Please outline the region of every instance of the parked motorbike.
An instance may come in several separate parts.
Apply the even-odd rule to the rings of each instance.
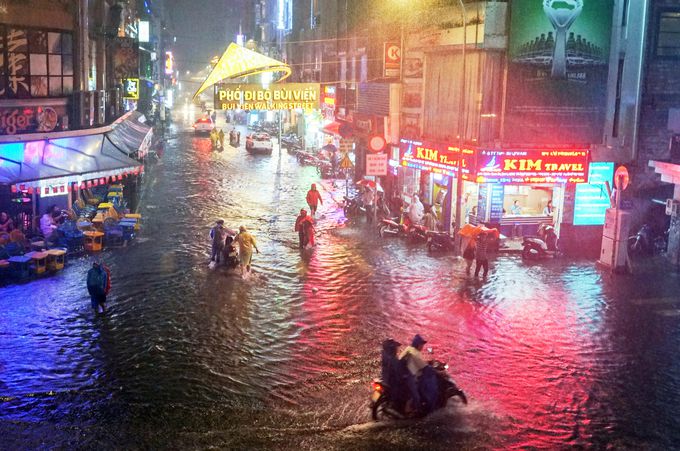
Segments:
[[[658,235],[654,236],[653,228],[648,224],[644,224],[635,235],[628,237],[628,250],[631,255],[652,255],[661,253],[666,251],[667,246],[667,238],[670,231],[666,231],[663,235]]]
[[[371,386],[372,390],[371,397],[371,414],[374,421],[387,418],[396,419],[415,418],[419,415],[416,410],[408,411],[406,406],[396,402],[391,395],[392,389],[379,379],[373,379]],[[456,384],[447,371],[449,366],[437,360],[432,360],[430,364],[437,374],[439,394],[436,405],[436,409],[440,409],[446,406],[449,399],[453,397],[458,397],[463,403],[467,405],[467,398],[465,394]]]
[[[319,175],[322,179],[335,178],[336,175],[331,163],[327,161],[323,160],[319,160],[316,166],[317,167],[317,171]]]
[[[436,251],[442,251],[444,252],[451,251],[451,252],[455,250],[455,243],[454,238],[447,232],[427,231],[427,247],[429,252]]]
[[[524,236],[522,245],[523,247],[522,257],[526,259],[537,259],[549,257],[558,257],[558,239],[554,228],[552,225],[544,224],[539,227],[538,236]]]
[[[378,233],[382,238],[391,236],[404,237],[413,241],[426,241],[428,237],[427,230],[423,225],[413,224],[407,215],[401,223],[399,221],[400,217],[388,218],[382,218],[378,227]]]
[[[360,200],[359,196],[354,197],[350,197],[344,196],[345,203],[344,201],[343,211],[346,218],[351,219],[358,217],[361,215],[365,214],[366,210],[361,201]]]

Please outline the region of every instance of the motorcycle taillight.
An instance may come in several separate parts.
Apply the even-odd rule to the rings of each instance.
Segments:
[[[373,392],[374,391],[382,392],[383,390],[383,388],[381,384],[377,382],[373,382],[372,385]]]

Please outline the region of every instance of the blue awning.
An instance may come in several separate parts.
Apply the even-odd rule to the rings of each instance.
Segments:
[[[54,184],[62,184],[138,171],[142,164],[132,159],[107,140],[104,134],[90,135],[17,143],[0,144],[0,184],[23,184],[27,186],[38,186],[47,179]]]

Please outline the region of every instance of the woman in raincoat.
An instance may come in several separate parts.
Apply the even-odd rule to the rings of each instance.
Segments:
[[[214,128],[213,128],[210,133],[210,138],[213,150],[216,149],[218,140],[219,138],[217,130]]]

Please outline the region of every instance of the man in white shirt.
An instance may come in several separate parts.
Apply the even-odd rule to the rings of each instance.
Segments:
[[[47,211],[40,219],[40,230],[42,234],[46,240],[50,241],[52,236],[58,227],[58,225],[55,219],[55,215],[58,215],[59,210],[57,206],[53,205]]]
[[[409,218],[413,224],[420,224],[424,216],[424,206],[417,195],[414,194],[413,198],[408,210],[409,214]]]

